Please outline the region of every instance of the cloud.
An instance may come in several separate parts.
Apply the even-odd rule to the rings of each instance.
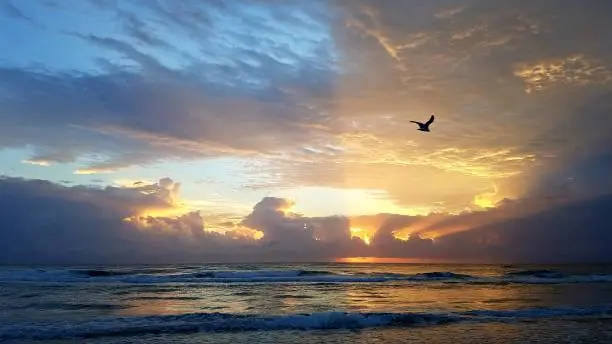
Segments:
[[[607,229],[611,223],[607,212],[612,203],[612,195],[586,200],[557,202],[543,199],[537,200],[506,201],[493,209],[452,215],[443,213],[418,216],[383,214],[349,218],[340,216],[322,217],[309,217],[290,212],[292,201],[268,196],[256,204],[251,212],[239,222],[218,223],[225,231],[209,230],[201,213],[181,209],[180,184],[166,177],[153,184],[143,184],[121,187],[64,186],[46,181],[4,177],[0,182],[0,263],[43,263],[52,264],[91,263],[158,263],[224,261],[329,261],[344,257],[365,256],[419,258],[429,260],[474,261],[601,261],[612,259],[608,250],[612,237]],[[369,244],[353,236],[351,228],[358,226],[373,234]]]
[[[68,187],[41,180],[26,180],[18,178],[3,178],[0,182],[0,202],[2,210],[0,235],[2,251],[0,261],[9,263],[13,262],[54,264],[71,263],[100,263],[125,262],[144,263],[212,260],[223,255],[224,247],[230,246],[236,248],[251,241],[248,237],[241,240],[231,239],[220,234],[205,231],[203,219],[198,212],[189,212],[175,217],[153,216],[146,214],[172,210],[178,206],[176,197],[181,185],[166,178],[155,184],[129,188],[115,187],[98,188],[83,186]]]
[[[28,164],[41,166],[45,166],[46,167],[51,165],[51,162],[45,159],[39,158],[35,158],[31,159],[27,159],[22,161],[23,163]]]
[[[440,19],[447,19],[451,18],[460,13],[464,10],[464,8],[460,6],[456,7],[451,7],[444,9],[442,9],[434,14],[434,17]]]
[[[534,64],[524,64],[518,67],[514,72],[516,76],[524,80],[526,92],[540,91],[556,84],[565,84],[582,86],[593,84],[605,84],[612,81],[612,72],[598,61],[591,61],[583,55],[578,55],[549,61],[540,61]]]
[[[545,164],[540,164],[530,172],[532,177],[527,186],[527,195],[557,194],[570,191],[573,197],[578,197],[584,199],[601,195],[612,192],[612,185],[607,175],[612,172],[612,153],[608,147],[612,147],[612,139],[607,128],[612,127],[612,118],[609,114],[612,109],[612,104],[609,100],[610,90],[604,89],[589,95],[571,105],[556,122],[541,133],[537,141],[531,143],[538,146],[542,141],[547,142],[545,150],[555,158]]]
[[[507,150],[448,148],[430,151],[424,154],[418,153],[424,147],[414,147],[382,140],[378,142],[370,141],[354,141],[351,145],[345,143],[346,151],[332,155],[305,153],[292,155],[286,158],[273,157],[261,159],[253,175],[260,182],[252,184],[258,188],[305,187],[325,187],[369,190],[380,193],[398,205],[407,208],[430,208],[440,202],[444,202],[447,211],[460,210],[472,205],[475,196],[491,189],[492,181],[520,175],[524,168],[534,164],[535,157],[531,155]]]
[[[30,17],[25,14],[16,6],[9,0],[5,1],[4,0],[0,6],[0,11],[10,17],[22,20],[29,21],[33,18]]]
[[[31,38],[4,59],[0,68],[0,148],[20,148],[32,151],[26,162],[52,165],[75,163],[77,174],[96,174],[120,171],[124,167],[231,156],[239,159],[250,176],[235,182],[252,191],[271,193],[290,188],[359,189],[418,216],[380,215],[369,218],[311,217],[287,212],[287,199],[264,198],[247,216],[202,210],[207,215],[186,215],[175,194],[158,183],[98,190],[85,187],[64,188],[22,181],[33,201],[41,191],[60,205],[72,200],[82,201],[82,214],[75,218],[82,226],[126,229],[94,232],[115,243],[118,238],[134,249],[151,240],[174,251],[161,251],[166,258],[230,258],[235,243],[243,246],[240,255],[265,259],[327,258],[357,252],[434,257],[464,256],[459,241],[478,241],[472,229],[496,225],[509,228],[519,219],[532,226],[531,216],[612,193],[610,151],[612,64],[610,3],[602,1],[586,5],[567,0],[521,1],[493,4],[486,0],[410,2],[359,0],[347,2],[291,2],[273,5],[267,1],[203,2],[104,1],[93,0],[71,8],[46,7],[48,18],[32,11]],[[431,111],[437,113],[432,132],[422,136],[410,121],[426,118]],[[26,52],[44,47],[76,53],[58,58],[34,57]],[[6,2],[2,12],[12,24],[25,19],[14,3]],[[84,31],[71,22],[81,9],[97,23]],[[370,238],[370,246],[353,237],[357,227]],[[91,209],[109,218],[89,225]],[[107,257],[101,247],[91,245],[92,258]],[[496,246],[486,245],[472,251],[483,257]],[[220,209],[214,200],[205,200],[197,206]],[[76,227],[69,225],[59,231],[69,237]],[[513,258],[514,245],[499,251]],[[12,25],[8,36],[26,25]],[[141,258],[153,252],[143,248]],[[442,249],[443,236],[450,246]],[[67,209],[61,221],[70,219]],[[181,243],[171,246],[169,237]],[[23,224],[26,229],[41,225]],[[294,242],[304,243],[297,251]],[[261,240],[251,240],[257,232]]]
[[[31,147],[39,153],[30,160],[42,159],[62,163],[77,161],[82,164],[81,171],[92,172],[116,170],[128,166],[170,159],[196,159],[220,156],[268,153],[309,141],[313,137],[313,127],[325,127],[326,117],[310,104],[313,97],[325,98],[331,95],[337,71],[334,61],[334,47],[318,21],[324,20],[312,5],[293,11],[291,6],[268,7],[264,4],[222,5],[213,2],[185,7],[135,1],[120,10],[109,3],[100,4],[126,32],[111,37],[110,32],[62,32],[58,34],[81,40],[88,48],[105,52],[96,58],[99,68],[94,71],[59,71],[47,68],[19,68],[8,65],[0,67],[0,117],[3,123],[1,148]],[[175,18],[167,26],[148,19],[151,15],[165,19]],[[209,28],[206,41],[195,36],[201,26]],[[188,28],[194,33],[193,37],[175,38]],[[293,35],[293,31],[305,33],[298,41]],[[155,29],[144,29],[145,23]],[[232,18],[243,20],[233,24]],[[194,15],[184,17],[185,11]]]
[[[266,104],[256,100],[212,98],[201,88],[184,87],[146,81],[135,75],[122,75],[103,77],[93,77],[65,78],[4,70],[0,71],[7,83],[1,86],[9,87],[8,79],[19,80],[19,85],[13,86],[9,92],[14,93],[15,98],[3,101],[4,116],[3,137],[0,142],[3,147],[22,147],[28,145],[43,147],[49,160],[64,162],[84,157],[97,150],[102,152],[107,163],[117,168],[164,158],[201,158],[224,155],[239,155],[278,150],[308,139],[310,131],[302,131],[298,125],[305,118],[303,109],[277,104]],[[274,116],[286,115],[284,122],[275,121]],[[16,98],[27,97],[30,101],[23,103]],[[43,92],[31,93],[36,89],[43,89]],[[60,88],[56,87],[60,83],[67,86]],[[85,111],[88,116],[78,116]],[[270,138],[273,132],[276,138]],[[46,156],[37,156],[37,160]]]
[[[562,174],[566,164],[580,164],[589,152],[606,150],[609,135],[601,129],[610,127],[605,110],[611,102],[603,98],[610,92],[609,73],[612,64],[612,49],[604,42],[611,25],[603,13],[611,7],[603,2],[584,7],[568,1],[524,2],[492,5],[485,1],[464,1],[460,7],[450,1],[438,1],[419,4],[388,1],[350,1],[336,6],[344,19],[333,28],[338,49],[351,57],[342,60],[345,72],[338,82],[332,117],[328,126],[336,136],[322,140],[318,137],[306,146],[286,151],[284,155],[272,155],[256,163],[262,176],[257,188],[294,188],[301,185],[369,189],[386,192],[390,200],[405,208],[428,208],[444,200],[448,211],[460,210],[473,203],[473,199],[495,185],[499,188],[495,199],[523,197],[547,175]],[[409,121],[424,119],[431,111],[437,114],[431,135],[420,135]],[[331,144],[343,150],[329,154],[324,147]],[[576,13],[593,13],[591,19]],[[526,92],[538,88],[543,92]]]
[[[612,243],[612,233],[609,229],[611,221],[606,212],[612,205],[612,196],[606,195],[601,197],[562,206],[520,218],[484,226],[469,231],[443,237],[439,240],[439,250],[452,259],[456,257],[485,261],[540,262],[545,263],[610,261],[612,257],[609,248]]]
[[[349,237],[348,220],[344,218],[305,218],[283,211],[289,204],[286,200],[275,198],[264,198],[240,224],[224,223],[224,232],[207,230],[200,212],[189,212],[182,208],[178,196],[180,185],[167,177],[156,183],[125,187],[112,187],[64,186],[41,180],[27,180],[19,178],[2,178],[0,182],[0,207],[2,213],[0,262],[7,263],[131,263],[272,260],[319,260],[349,253],[351,247],[359,248],[366,245]],[[256,235],[258,230],[263,232],[264,237]]]
[[[367,249],[365,243],[359,240],[352,240],[350,230],[350,222],[348,218],[338,216],[326,217],[306,217],[290,212],[293,203],[287,199],[272,197],[266,197],[255,205],[252,212],[244,218],[241,224],[248,227],[259,230],[263,232],[262,247],[261,253],[274,259],[305,261],[303,260],[327,260],[357,253],[361,250]]]

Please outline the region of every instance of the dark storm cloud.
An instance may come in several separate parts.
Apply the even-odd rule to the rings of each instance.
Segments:
[[[293,205],[290,201],[281,198],[271,197],[265,197],[255,205],[252,212],[242,220],[242,225],[262,231],[264,235],[260,255],[273,260],[307,261],[312,260],[327,260],[339,257],[357,255],[367,250],[367,246],[360,240],[351,238],[349,218],[336,216],[330,217],[307,217],[291,213],[290,209]]]
[[[438,219],[404,217],[403,225],[410,226],[429,221],[431,224],[422,230],[423,236],[416,231],[405,240],[397,240],[389,232],[379,231],[372,240],[370,251],[374,256],[429,259],[437,261],[465,262],[532,263],[612,262],[612,254],[609,249],[612,244],[612,220],[608,214],[612,206],[612,195],[609,194],[592,199],[553,204],[546,207],[536,204],[531,200],[518,204],[511,202],[496,209],[485,211],[455,215],[438,215]],[[433,240],[426,237],[430,231],[459,228],[464,230],[441,235]],[[399,216],[395,215],[398,226]]]
[[[443,256],[451,260],[456,258],[460,259],[493,262],[532,262],[551,263],[574,262],[612,262],[612,253],[610,249],[612,242],[612,220],[609,215],[609,211],[612,207],[612,195],[605,195],[597,198],[565,205],[535,214],[480,227],[469,231],[450,235],[442,238],[436,243],[437,249],[436,255]]]
[[[612,173],[612,136],[610,132],[612,125],[612,94],[608,91],[601,91],[589,97],[583,102],[575,105],[571,110],[571,116],[562,118],[541,136],[540,140],[558,141],[549,150],[556,158],[554,162],[541,168],[538,172],[538,176],[530,192],[537,195],[552,189],[558,192],[571,192],[587,198],[612,192],[612,183],[609,177]]]
[[[170,179],[162,179],[159,183],[135,188],[96,188],[81,186],[67,187],[40,180],[27,180],[16,178],[5,178],[0,180],[0,263],[38,263],[42,264],[117,263],[125,262],[142,263],[152,263],[209,260],[223,256],[223,248],[229,244],[238,250],[243,242],[216,234],[203,231],[203,218],[196,212],[188,213],[177,218],[147,218],[146,228],[140,228],[134,223],[122,219],[146,209],[166,209],[171,208],[179,186]]]
[[[176,217],[152,216],[132,217],[144,211],[172,209],[176,205],[180,185],[168,178],[161,179],[158,183],[126,188],[113,187],[99,188],[80,186],[68,187],[41,180],[27,180],[19,178],[2,178],[0,182],[0,263],[42,263],[49,264],[66,263],[168,263],[172,262],[280,260],[301,261],[330,259],[339,254],[357,253],[366,244],[348,237],[348,220],[343,218],[302,218],[280,211],[287,201],[268,197],[255,206],[252,213],[244,219],[243,224],[264,232],[265,238],[258,242],[243,236],[235,236],[233,231],[223,234],[204,231],[205,225],[204,220],[198,212],[190,212]]]

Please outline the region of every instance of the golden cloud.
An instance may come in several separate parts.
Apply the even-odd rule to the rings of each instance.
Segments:
[[[102,174],[107,173],[111,173],[116,172],[116,169],[106,168],[81,168],[74,171],[74,174],[81,175]]]
[[[578,54],[560,58],[522,64],[515,69],[514,75],[522,79],[525,84],[525,92],[530,93],[537,91],[541,91],[549,87],[557,85],[574,85],[581,86],[597,84],[606,84],[612,81],[612,72],[597,59],[589,58],[582,54]]]
[[[23,160],[22,163],[41,166],[47,167],[51,165],[51,161],[44,159],[25,159],[27,160]]]

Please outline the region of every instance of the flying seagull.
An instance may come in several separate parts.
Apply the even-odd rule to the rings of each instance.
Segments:
[[[420,127],[416,130],[427,132],[430,132],[429,127],[434,120],[434,115],[432,114],[428,121],[425,123],[423,123],[415,121],[411,121],[409,122],[415,123]]]

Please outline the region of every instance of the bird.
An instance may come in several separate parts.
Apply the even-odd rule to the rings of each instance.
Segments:
[[[432,114],[428,121],[425,123],[414,121],[410,121],[410,122],[415,123],[420,127],[416,130],[427,132],[429,132],[429,126],[433,123],[434,119],[434,114]]]

